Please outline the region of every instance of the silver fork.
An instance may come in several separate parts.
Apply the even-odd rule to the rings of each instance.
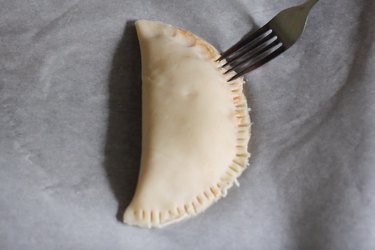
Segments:
[[[224,74],[234,71],[237,73],[227,81],[231,81],[252,71],[270,61],[288,49],[296,42],[303,32],[307,19],[309,13],[312,8],[319,0],[308,0],[303,4],[286,9],[277,14],[274,18],[262,27],[230,48],[222,54],[218,61],[226,60],[222,67],[228,70]]]

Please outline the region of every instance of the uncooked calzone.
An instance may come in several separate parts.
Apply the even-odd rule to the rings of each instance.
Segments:
[[[124,221],[129,224],[144,227],[160,227],[200,213],[220,198],[225,196],[227,189],[231,187],[247,166],[249,155],[247,147],[250,136],[250,120],[247,103],[243,91],[243,79],[226,82],[232,75],[224,75],[224,71],[216,60],[220,55],[215,48],[202,39],[191,33],[176,27],[153,21],[139,20],[136,25],[141,50],[142,64],[142,150],[140,174],[135,194],[124,214]]]

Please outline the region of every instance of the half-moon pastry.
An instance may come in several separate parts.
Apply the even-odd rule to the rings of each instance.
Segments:
[[[220,198],[226,195],[226,191],[235,183],[248,164],[249,155],[247,147],[250,136],[250,120],[246,98],[243,93],[243,78],[228,82],[230,74],[224,75],[225,70],[221,69],[216,59],[220,56],[215,48],[197,36],[182,29],[158,22],[139,20],[136,25],[141,50],[142,66],[142,152],[140,173],[134,197],[124,213],[124,222],[143,227],[160,227],[200,213]]]

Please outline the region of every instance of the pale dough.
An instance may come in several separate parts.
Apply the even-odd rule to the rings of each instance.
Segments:
[[[199,213],[221,197],[225,196],[227,189],[231,187],[238,177],[248,165],[247,145],[250,138],[250,119],[246,99],[243,93],[243,79],[227,82],[231,75],[223,75],[224,71],[215,60],[220,56],[217,50],[205,41],[189,32],[159,22],[140,20],[136,22],[136,27],[141,49],[142,63],[142,151],[140,174],[135,194],[124,214],[124,221],[129,224],[144,227],[159,227]]]

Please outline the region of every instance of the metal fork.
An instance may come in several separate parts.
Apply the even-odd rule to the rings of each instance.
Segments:
[[[218,61],[226,60],[222,67],[228,70],[224,74],[234,71],[237,73],[227,81],[231,81],[252,71],[270,61],[288,49],[296,42],[303,32],[307,19],[309,13],[312,8],[319,0],[308,0],[303,4],[286,9],[277,14],[274,18],[262,27],[230,48],[222,54]]]

